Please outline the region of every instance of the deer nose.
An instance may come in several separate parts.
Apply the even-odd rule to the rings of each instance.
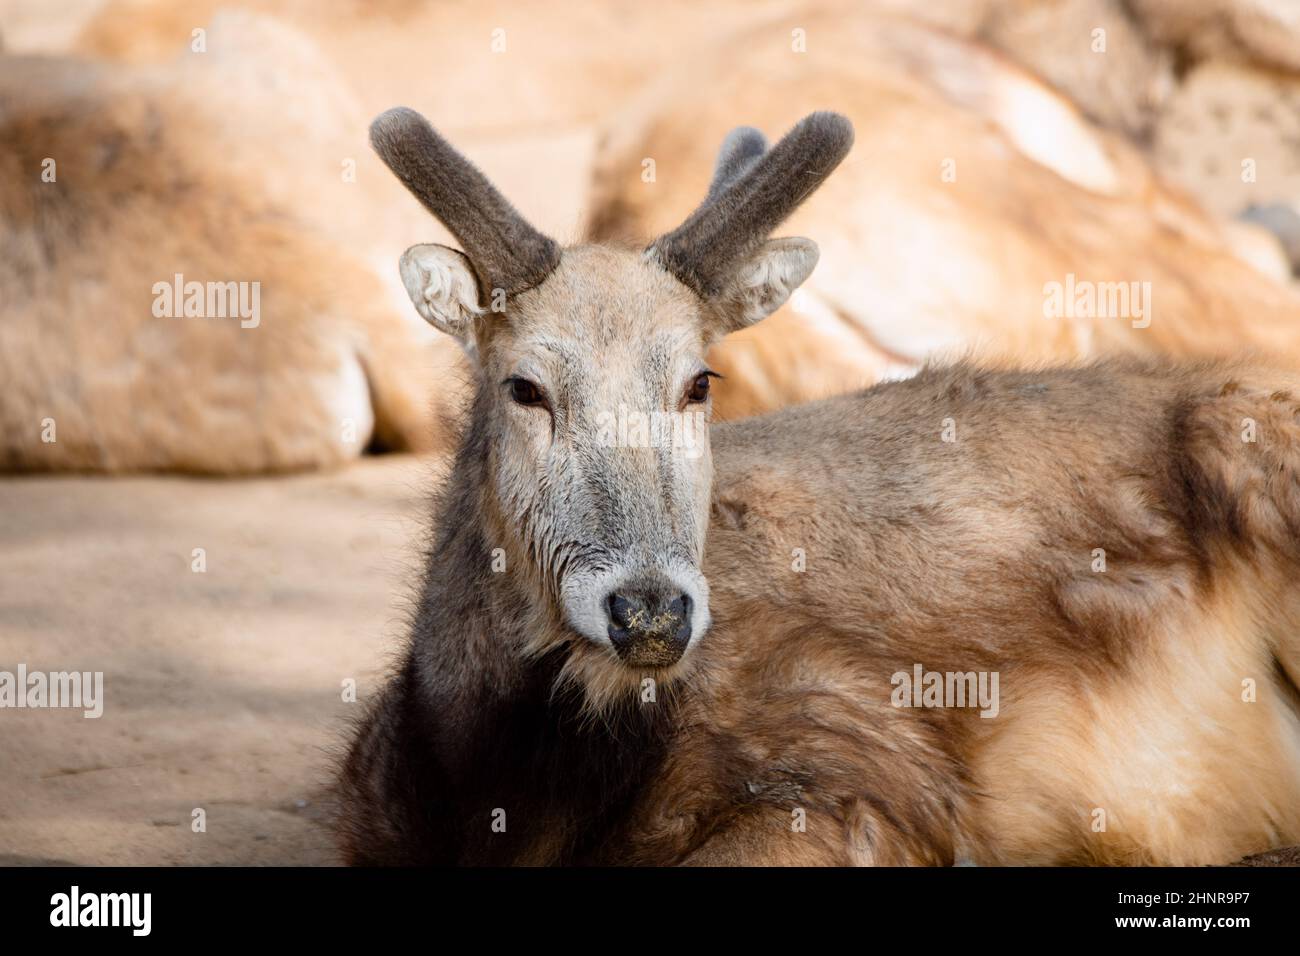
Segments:
[[[692,603],[687,594],[667,594],[654,590],[628,590],[611,593],[606,602],[609,620],[608,635],[621,660],[630,666],[647,667],[667,667],[679,660],[690,640]]]

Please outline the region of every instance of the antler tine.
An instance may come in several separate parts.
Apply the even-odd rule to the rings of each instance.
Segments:
[[[561,255],[558,244],[532,227],[470,161],[448,144],[418,112],[401,106],[384,112],[371,124],[370,135],[373,148],[413,195],[455,235],[479,279],[480,294],[488,298],[496,288],[511,296],[540,284],[557,266]]]
[[[719,151],[713,179],[706,197],[706,203],[716,199],[719,194],[766,152],[768,145],[766,138],[760,131],[752,127],[742,126],[734,129],[727,134]]]
[[[682,282],[706,299],[720,294],[736,263],[750,254],[827,178],[848,152],[853,142],[853,125],[843,116],[829,112],[816,112],[799,121],[767,154],[749,160],[736,178],[705,200],[680,227],[654,241],[647,251]],[[731,152],[745,155],[739,147]]]

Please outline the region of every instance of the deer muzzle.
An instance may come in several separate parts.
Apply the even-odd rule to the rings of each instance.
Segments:
[[[608,636],[620,659],[629,666],[658,668],[671,666],[681,658],[691,638],[692,601],[690,596],[662,585],[636,585],[616,590],[607,596]]]

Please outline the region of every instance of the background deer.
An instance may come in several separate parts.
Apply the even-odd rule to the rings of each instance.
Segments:
[[[1300,377],[1242,364],[1167,366],[1132,360],[1031,372],[932,367],[910,380],[713,429],[696,453],[602,441],[601,417],[621,406],[671,415],[709,408],[708,345],[771,314],[814,269],[818,248],[806,238],[766,238],[833,170],[850,148],[851,126],[833,113],[808,116],[770,151],[755,130],[737,130],[725,142],[707,198],[685,222],[641,251],[594,244],[563,248],[534,229],[415,112],[392,110],[371,128],[377,152],[465,249],[419,244],[402,256],[401,275],[420,315],[460,341],[475,362],[475,396],[441,503],[417,613],[400,669],[357,733],[341,775],[343,852],[354,863],[929,863],[1212,863],[1300,838],[1299,598],[1294,592],[1300,512]],[[1000,676],[996,717],[968,707],[896,706],[897,675],[928,670]]]
[[[657,235],[678,223],[704,188],[713,146],[739,114],[765,129],[784,128],[821,103],[834,102],[859,126],[859,157],[801,210],[791,230],[820,237],[821,264],[796,305],[722,343],[709,360],[729,380],[713,399],[716,418],[738,417],[912,373],[936,353],[999,352],[1017,363],[1084,359],[1116,350],[1181,358],[1230,356],[1245,345],[1300,358],[1293,317],[1300,303],[1277,243],[1262,230],[1225,219],[1255,205],[1254,218],[1293,234],[1300,175],[1292,160],[1298,34],[1281,6],[1258,0],[1216,0],[1191,9],[1170,0],[972,0],[664,1],[655,6],[574,0],[565,9],[584,29],[531,4],[364,3],[325,18],[302,0],[68,0],[54,22],[30,2],[0,2],[0,102],[0,289],[0,469],[15,471],[184,471],[227,475],[331,468],[373,448],[448,453],[454,441],[438,425],[464,398],[459,349],[412,317],[391,268],[390,236],[411,234],[417,210],[364,150],[363,119],[408,90],[547,232],[570,236],[589,218],[594,238]],[[180,272],[190,279],[260,282],[265,316],[256,331],[205,320],[154,316],[149,289]],[[1152,282],[1157,321],[1136,330],[1121,318],[1044,318],[1043,284],[1070,276]],[[427,36],[444,38],[435,83],[423,52]],[[485,36],[500,28],[512,38],[484,57]],[[703,88],[711,94],[687,115],[679,105]],[[45,160],[58,160],[58,181],[41,179]]]
[[[610,118],[597,160],[589,233],[595,241],[657,235],[673,227],[706,187],[713,147],[739,116],[764,129],[783,129],[822,103],[835,102],[859,131],[854,157],[792,216],[791,231],[818,237],[822,258],[795,305],[719,344],[710,360],[728,378],[714,408],[722,419],[840,393],[913,372],[937,356],[971,355],[1011,365],[1075,362],[1117,353],[1178,359],[1227,358],[1256,348],[1293,367],[1300,357],[1296,323],[1300,297],[1245,225],[1209,215],[1157,171],[1136,145],[1088,122],[1075,105],[992,51],[906,19],[821,10],[797,21],[816,42],[813,55],[775,56],[767,27],[754,28],[714,56],[701,57]],[[1149,281],[1151,309],[1045,314],[1045,284],[1079,279]],[[1220,162],[1216,196],[1240,190],[1240,157],[1272,155],[1257,136],[1221,149],[1239,158]],[[1076,44],[1113,81],[1124,74],[1116,50],[1127,49],[1112,31],[1111,52],[1102,57]],[[655,158],[657,182],[651,189],[639,177],[645,157]],[[1064,32],[1048,7],[1051,33],[1065,43],[1088,32]],[[1271,171],[1268,188],[1278,188],[1285,162],[1260,159]],[[710,90],[695,110],[682,111],[679,104],[697,89]],[[1200,152],[1183,148],[1183,164],[1200,167]],[[1198,143],[1217,143],[1223,134],[1199,130]]]

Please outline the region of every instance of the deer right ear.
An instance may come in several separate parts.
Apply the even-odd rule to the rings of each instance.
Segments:
[[[678,228],[656,239],[646,251],[647,258],[663,267],[707,304],[714,317],[714,331],[720,335],[752,324],[781,306],[811,273],[819,257],[816,245],[808,239],[788,238],[767,241],[767,236],[819,187],[848,153],[853,142],[853,125],[844,117],[827,111],[808,115],[769,150],[761,133],[749,127],[738,128],[725,138],[706,199]]]
[[[457,250],[437,244],[422,244],[411,247],[401,256],[399,269],[403,283],[419,314],[438,329],[454,337],[469,351],[474,347],[474,319],[484,311],[478,303],[477,282],[468,258]]]
[[[819,254],[817,245],[806,238],[782,238],[767,241],[747,260],[736,271],[721,293],[708,301],[714,332],[720,337],[758,322],[782,306],[790,296],[809,276],[817,264]]]

